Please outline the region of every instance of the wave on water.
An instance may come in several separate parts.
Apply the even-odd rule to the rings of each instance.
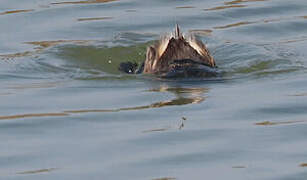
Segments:
[[[296,52],[284,45],[262,45],[232,42],[228,43],[214,42],[209,46],[212,54],[216,61],[219,68],[223,73],[224,78],[252,77],[256,78],[295,72],[305,69],[304,63],[302,57]],[[130,61],[140,63],[145,60],[146,47],[153,42],[149,42],[128,46],[101,47],[89,46],[69,46],[61,47],[56,56],[65,61],[65,67],[72,67],[84,70],[95,69],[95,71],[107,74],[110,76],[128,76],[130,75],[123,74],[118,71],[118,66],[120,62]],[[90,74],[95,75],[95,72]]]
[[[79,79],[83,80],[112,79],[128,79],[136,77],[118,72],[118,67],[121,62],[130,61],[139,63],[144,62],[147,46],[154,43],[153,38],[156,35],[148,34],[128,33],[119,34],[113,41],[87,43],[90,41],[61,41],[29,42],[29,44],[39,46],[35,49],[38,51],[35,55],[22,57],[18,59],[13,58],[0,61],[0,63],[7,66],[6,70],[2,69],[3,75],[10,75],[18,77],[34,77],[58,79]],[[229,79],[247,77],[257,78],[294,72],[305,69],[304,63],[299,54],[285,45],[279,44],[258,44],[239,42],[228,42],[215,38],[211,36],[207,36],[205,40],[209,42],[209,48],[216,61],[219,68],[223,73],[223,78]]]

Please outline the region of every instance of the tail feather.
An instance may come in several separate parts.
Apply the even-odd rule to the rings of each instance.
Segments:
[[[175,38],[177,39],[182,38],[182,32],[181,34],[179,26],[180,25],[176,24],[175,31]]]

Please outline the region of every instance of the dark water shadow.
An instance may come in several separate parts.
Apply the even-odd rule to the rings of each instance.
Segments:
[[[303,167],[307,167],[307,163],[302,163],[298,166]]]
[[[59,169],[57,168],[47,168],[49,169],[44,169],[32,170],[20,172],[15,173],[21,175],[32,174],[46,173]]]
[[[176,9],[188,9],[197,8],[195,6],[177,6]]]
[[[230,1],[224,2],[225,5],[240,4],[250,2],[258,2],[269,1],[267,0],[232,0],[234,1]]]
[[[85,0],[83,1],[71,1],[55,2],[50,4],[54,5],[67,4],[94,4],[105,3],[114,1],[118,1],[116,0]]]
[[[231,1],[227,1],[223,3],[223,5],[210,8],[206,9],[203,10],[208,11],[222,10],[232,8],[240,8],[247,7],[247,5],[246,4],[250,2],[257,2],[270,1],[268,0],[235,0]]]
[[[241,26],[252,25],[250,24],[257,25],[262,24],[275,23],[285,21],[283,22],[287,21],[298,20],[306,19],[306,16],[289,16],[287,17],[269,18],[264,19],[260,19],[252,21],[242,21],[229,24],[220,26],[216,26],[212,28],[214,29],[218,29],[220,30],[222,29],[226,29]]]
[[[307,96],[307,93],[305,92],[303,93],[291,94],[287,96],[300,97]]]
[[[155,178],[151,180],[176,180],[176,178],[172,177],[163,177],[161,178]]]
[[[237,165],[239,166],[232,166],[233,169],[243,169],[248,167],[241,165]]]
[[[264,126],[268,126],[281,125],[294,124],[299,123],[303,123],[307,121],[305,120],[291,120],[293,121],[289,120],[291,121],[282,121],[278,122],[266,121],[256,123],[253,125]]]
[[[206,11],[210,11],[221,10],[233,8],[239,8],[246,7],[246,5],[222,5],[224,6],[219,6],[211,8],[203,9]]]
[[[97,17],[83,18],[78,18],[77,21],[91,21],[106,20],[113,19],[113,17],[107,16],[103,17]]]

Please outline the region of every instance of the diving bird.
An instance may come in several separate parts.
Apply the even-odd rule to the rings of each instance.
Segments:
[[[170,78],[175,77],[215,77],[218,73],[216,64],[214,58],[211,56],[209,51],[203,43],[192,34],[186,37],[182,34],[178,25],[176,25],[174,33],[170,35],[162,37],[158,42],[153,45],[147,46],[146,58],[144,62],[140,65],[136,64],[138,63],[126,62],[120,63],[119,70],[131,74],[136,74],[140,73],[156,75],[160,77]]]

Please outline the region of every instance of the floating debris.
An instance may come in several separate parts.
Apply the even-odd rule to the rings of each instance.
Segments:
[[[182,117],[181,120],[181,122],[178,129],[180,130],[183,129],[184,125],[184,121],[188,120],[187,119],[186,117]]]

